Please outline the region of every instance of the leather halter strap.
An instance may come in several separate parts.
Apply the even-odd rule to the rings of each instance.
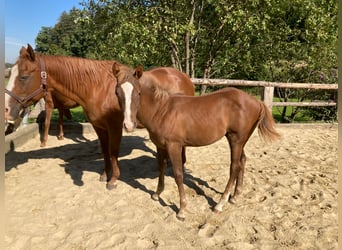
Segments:
[[[26,107],[30,106],[30,102],[32,99],[33,98],[42,92],[44,92],[44,97],[46,94],[46,89],[47,81],[46,83],[47,75],[45,68],[45,64],[41,57],[40,59],[41,71],[41,84],[39,88],[32,93],[26,97],[22,98],[10,91],[5,88],[5,92],[13,98],[25,108],[28,108]]]

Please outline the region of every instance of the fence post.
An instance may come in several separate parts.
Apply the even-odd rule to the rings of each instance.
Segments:
[[[264,87],[264,91],[263,100],[266,105],[270,110],[272,112],[273,97],[274,93],[274,87]]]

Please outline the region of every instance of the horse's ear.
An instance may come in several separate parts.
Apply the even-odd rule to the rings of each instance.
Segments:
[[[141,64],[139,65],[138,65],[134,73],[134,76],[138,79],[142,76],[143,72],[143,68]]]
[[[27,54],[26,49],[24,46],[22,46],[19,53],[20,57],[26,57]]]
[[[116,76],[118,76],[116,75],[120,72],[120,68],[118,63],[116,62],[114,62],[112,66],[112,71],[115,77]]]
[[[28,44],[27,49],[28,55],[28,59],[32,61],[36,60],[35,59],[35,54],[33,49],[30,44]]]

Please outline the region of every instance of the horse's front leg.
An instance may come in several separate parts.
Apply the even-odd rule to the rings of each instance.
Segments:
[[[106,176],[111,176],[111,163],[109,155],[109,149],[108,151],[109,146],[109,142],[108,138],[107,133],[106,131],[95,126],[93,126],[96,133],[98,137],[103,155],[105,165],[104,170],[100,177],[100,181],[102,182],[106,182],[108,181],[108,177]]]
[[[166,165],[167,155],[167,151],[158,147],[157,148],[157,154],[158,172],[159,176],[158,181],[158,186],[156,191],[152,196],[152,197],[154,200],[158,200],[160,195],[164,189],[164,176]]]
[[[185,220],[185,214],[186,200],[183,182],[183,167],[182,150],[182,146],[176,143],[169,143],[171,144],[167,145],[167,150],[169,157],[171,161],[173,172],[176,183],[178,187],[180,202],[180,206],[179,210],[177,214],[177,218],[183,221]]]
[[[47,141],[50,124],[52,114],[54,106],[54,105],[51,94],[50,92],[47,92],[47,94],[45,98],[45,107],[46,113],[44,125],[44,131],[43,136],[41,140],[41,147],[45,147]]]
[[[108,191],[114,189],[117,185],[117,181],[120,175],[120,170],[118,164],[118,160],[120,147],[122,136],[122,127],[116,126],[118,127],[113,126],[115,127],[110,127],[112,128],[108,130],[109,142],[109,154],[111,161],[112,170],[112,174],[111,178],[108,178],[107,187]]]

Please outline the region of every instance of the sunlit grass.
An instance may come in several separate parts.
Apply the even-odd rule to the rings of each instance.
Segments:
[[[86,117],[82,108],[82,107],[79,106],[72,109],[71,110],[72,117],[71,121],[74,122],[88,122],[87,118]],[[53,112],[51,120],[57,122],[58,120],[58,111],[56,108]],[[66,120],[66,118],[63,119]]]

